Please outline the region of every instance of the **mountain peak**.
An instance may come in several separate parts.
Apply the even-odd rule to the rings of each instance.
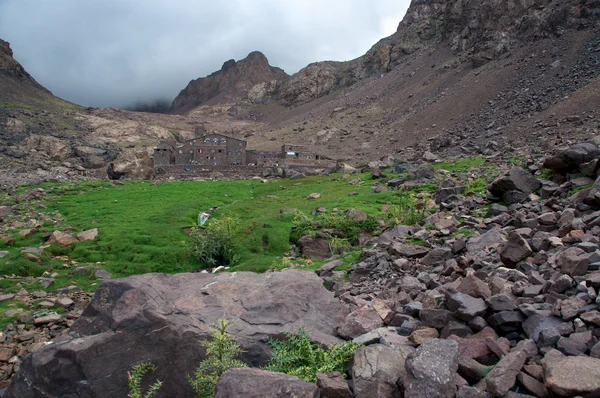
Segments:
[[[246,96],[249,90],[258,84],[286,80],[290,77],[281,69],[270,65],[266,56],[261,51],[253,51],[248,54],[246,58],[238,61],[231,59],[225,62],[220,70],[206,77],[192,80],[185,89],[180,92],[173,102],[171,111],[175,113],[183,113],[199,105],[219,103],[234,102]]]

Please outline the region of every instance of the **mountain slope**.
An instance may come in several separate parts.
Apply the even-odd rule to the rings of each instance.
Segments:
[[[445,135],[444,142],[451,141],[454,152],[495,154],[519,148],[519,140],[525,142],[537,139],[544,145],[560,145],[569,140],[597,134],[599,124],[597,110],[600,100],[595,86],[600,72],[599,32],[600,4],[597,0],[533,0],[526,2],[509,2],[497,0],[452,0],[448,1],[414,0],[396,33],[374,45],[363,57],[347,62],[320,62],[309,65],[282,83],[271,96],[277,103],[252,102],[247,94],[242,101],[191,109],[189,114],[207,115],[217,111],[231,120],[251,120],[250,144],[266,144],[284,141],[311,145],[315,150],[332,157],[352,160],[399,153],[403,156],[419,156],[427,148],[426,139]],[[582,89],[589,100],[576,109],[568,104]]]
[[[237,62],[233,59],[225,62],[220,70],[204,78],[192,80],[185,89],[180,92],[173,102],[171,110],[174,113],[183,113],[197,106],[207,104],[216,104],[226,102],[236,102],[246,97],[249,91],[257,85],[262,85],[261,91],[274,91],[277,85],[289,77],[282,69],[270,66],[266,57],[261,53],[256,51],[251,53],[244,59]]]

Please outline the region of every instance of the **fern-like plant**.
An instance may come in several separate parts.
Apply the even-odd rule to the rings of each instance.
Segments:
[[[134,366],[131,372],[128,372],[128,379],[129,391],[128,398],[149,398],[153,397],[160,388],[162,386],[162,382],[158,380],[153,384],[149,388],[147,393],[143,394],[142,388],[141,384],[143,376],[149,373],[153,373],[156,369],[156,366],[150,363],[141,363]]]
[[[272,348],[272,357],[265,370],[283,373],[298,377],[308,382],[316,383],[317,378],[317,374],[337,371],[344,374],[346,365],[353,357],[360,344],[349,342],[334,344],[327,349],[313,342],[308,334],[304,329],[299,328],[297,334],[285,333],[287,340],[278,340],[270,339],[268,341]]]
[[[188,380],[199,398],[206,398],[213,397],[215,388],[220,377],[228,369],[235,368],[248,367],[245,363],[236,358],[244,352],[235,339],[227,333],[227,329],[230,323],[226,318],[220,318],[216,325],[212,325],[213,331],[209,340],[203,341],[199,344],[206,348],[206,359],[202,361],[193,376],[188,376]]]

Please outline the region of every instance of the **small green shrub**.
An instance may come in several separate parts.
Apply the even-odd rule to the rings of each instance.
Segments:
[[[226,318],[220,318],[216,325],[212,325],[213,330],[210,340],[203,341],[199,344],[206,348],[206,359],[202,361],[193,376],[188,376],[188,379],[198,398],[208,398],[214,396],[214,390],[220,376],[229,369],[233,368],[248,367],[245,363],[236,358],[244,352],[235,339],[227,333],[227,329],[230,323]]]
[[[231,217],[226,217],[216,220],[212,220],[205,229],[194,227],[190,235],[190,239],[188,248],[191,256],[199,261],[203,266],[208,267],[223,265],[235,265],[239,260],[236,244],[234,242],[234,238],[239,229],[239,221]]]
[[[425,210],[417,210],[417,202],[415,194],[405,191],[399,191],[396,195],[399,197],[394,201],[395,203],[390,207],[386,213],[387,218],[395,225],[414,225],[419,223],[426,217]]]
[[[141,363],[132,367],[132,372],[128,372],[128,377],[129,391],[128,398],[150,398],[154,396],[160,388],[162,386],[162,382],[158,380],[153,384],[149,388],[147,393],[143,394],[141,383],[143,378],[146,374],[154,372],[156,369],[155,365],[148,363]]]
[[[293,218],[292,223],[292,228],[290,236],[290,241],[295,244],[301,237],[306,235],[313,230],[313,223],[311,219],[307,215],[300,211],[296,211]]]
[[[554,171],[550,169],[546,168],[545,168],[541,170],[539,177],[540,179],[551,180],[554,176]]]
[[[478,193],[483,193],[487,192],[487,182],[485,178],[486,177],[481,177],[474,180],[470,181],[468,181],[465,185],[465,193],[466,195],[470,195]]]
[[[326,349],[320,345],[313,342],[305,330],[299,329],[298,334],[286,333],[287,340],[278,340],[270,339],[269,344],[273,347],[272,358],[266,367],[266,370],[283,373],[298,377],[308,382],[315,383],[317,374],[337,371],[344,374],[347,363],[353,358],[356,351],[361,345],[351,342],[347,342],[333,345]]]

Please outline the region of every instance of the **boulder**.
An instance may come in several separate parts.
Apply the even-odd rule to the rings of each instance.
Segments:
[[[518,191],[527,195],[538,189],[541,185],[537,178],[527,171],[519,167],[512,167],[510,171],[505,175],[498,178],[492,182],[488,188],[491,194],[497,197],[503,197],[505,193],[513,191]]]
[[[359,348],[356,353],[354,359],[354,364],[352,370],[352,377],[354,384],[354,391],[356,398],[380,398],[393,397],[399,394],[397,383],[402,381],[406,374],[405,367],[405,355],[402,353],[391,348],[378,344]]]
[[[97,227],[89,230],[83,231],[77,234],[77,238],[80,242],[93,240],[97,237],[98,233]]]
[[[317,386],[321,392],[321,396],[325,398],[354,398],[354,395],[351,391],[347,383],[342,375],[338,372],[334,372],[326,374],[317,374]]]
[[[343,338],[348,339],[352,339],[383,326],[383,321],[375,308],[367,307],[351,312],[346,318],[343,324],[339,327],[338,334]]]
[[[319,388],[315,385],[302,380],[297,377],[291,376],[281,373],[271,372],[259,369],[245,368],[235,368],[227,371],[220,377],[215,390],[215,398],[320,398]]]
[[[48,240],[48,243],[55,243],[62,246],[69,246],[78,241],[70,234],[59,231],[54,231],[50,236]]]
[[[525,259],[533,254],[531,248],[526,240],[517,233],[511,233],[507,242],[503,245],[499,251],[500,259],[506,266],[513,267],[519,262]]]
[[[555,156],[548,158],[545,161],[542,167],[561,172],[575,171],[581,164],[589,162],[600,155],[600,152],[597,146],[592,143],[579,143],[573,145],[568,148],[563,150]]]
[[[565,357],[565,358],[555,361],[547,361],[545,368],[545,386],[555,395],[561,397],[572,397],[576,396],[591,397],[596,397],[600,396],[600,359],[581,356]]]
[[[209,338],[212,324],[225,315],[232,321],[228,331],[240,344],[244,352],[240,359],[253,366],[265,365],[270,356],[270,348],[266,342],[268,338],[281,337],[283,332],[293,332],[302,326],[315,342],[327,345],[341,341],[335,335],[335,330],[345,319],[348,310],[322,284],[322,280],[312,272],[290,270],[276,273],[258,274],[241,272],[216,274],[186,273],[173,275],[147,274],[107,281],[99,286],[90,304],[71,328],[69,334],[25,357],[4,398],[31,398],[39,396],[38,391],[51,391],[54,396],[127,396],[127,370],[137,363],[150,360],[158,369],[152,376],[162,381],[161,395],[177,397],[193,397],[186,378],[205,357],[205,349],[198,343]]]
[[[515,351],[509,353],[501,359],[499,363],[494,368],[487,376],[485,380],[487,391],[496,397],[503,397],[514,385],[517,377],[527,358],[526,354],[522,351]]]
[[[408,356],[406,360],[406,375],[404,380],[405,394],[405,398],[434,398],[453,397],[457,390],[455,382],[459,356],[458,343],[452,340],[430,339],[423,344],[413,353]]]
[[[321,239],[307,235],[300,238],[297,243],[301,251],[304,256],[310,259],[326,259],[330,258],[332,254],[331,249],[327,241]]]

